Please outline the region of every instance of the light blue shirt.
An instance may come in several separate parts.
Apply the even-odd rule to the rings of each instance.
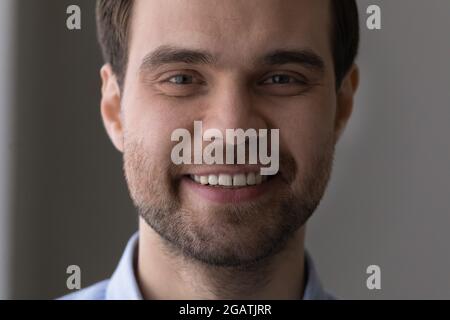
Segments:
[[[116,269],[111,278],[97,283],[86,288],[67,295],[59,299],[62,300],[143,300],[136,278],[134,268],[134,258],[139,236],[137,231],[130,239]],[[313,262],[309,254],[305,251],[305,262],[306,282],[303,299],[306,300],[328,300],[335,298],[324,291],[315,269]]]

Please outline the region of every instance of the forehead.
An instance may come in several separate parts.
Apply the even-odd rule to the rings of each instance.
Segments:
[[[331,58],[330,23],[330,7],[329,0],[197,0],[135,0],[131,21],[130,44],[130,61],[134,59],[142,59],[144,55],[158,47],[166,45],[209,51],[220,57],[222,63],[245,63],[246,59],[252,59],[263,52],[283,48],[308,48],[314,50],[326,60]]]

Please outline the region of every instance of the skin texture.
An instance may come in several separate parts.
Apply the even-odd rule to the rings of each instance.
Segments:
[[[354,94],[358,84],[358,70],[354,65],[342,82],[342,86],[336,90],[330,36],[330,3],[325,0],[231,0],[227,1],[179,0],[136,0],[131,21],[128,64],[123,89],[119,88],[116,77],[107,63],[101,70],[102,86],[101,112],[105,127],[114,145],[124,155],[124,170],[131,196],[140,214],[140,237],[136,271],[144,297],[149,299],[236,298],[297,299],[302,297],[304,282],[304,242],[305,224],[321,200],[331,172],[335,146],[352,112]],[[183,182],[182,176],[204,169],[206,165],[173,165],[169,157],[175,143],[170,140],[171,132],[180,127],[192,131],[195,120],[203,120],[203,130],[215,128],[224,132],[229,128],[280,129],[280,177],[272,186],[270,191],[251,201],[219,204],[204,199]],[[208,63],[164,63],[157,66],[143,63],[156,50],[169,47],[207,52],[212,58]],[[323,62],[323,69],[295,63],[268,65],[261,61],[262,56],[278,50],[314,52]]]

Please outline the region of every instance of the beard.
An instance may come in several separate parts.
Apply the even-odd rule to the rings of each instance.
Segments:
[[[181,168],[172,164],[170,160],[164,164],[158,163],[151,157],[141,140],[127,136],[125,140],[124,155],[124,171],[131,198],[141,217],[162,239],[171,253],[211,266],[224,267],[239,267],[248,268],[277,254],[285,248],[287,243],[306,222],[316,209],[322,198],[330,177],[334,155],[334,144],[330,138],[321,148],[319,152],[302,165],[301,175],[297,178],[298,170],[295,160],[290,154],[281,152],[278,185],[266,194],[253,201],[215,205],[196,202],[182,195],[180,188]]]

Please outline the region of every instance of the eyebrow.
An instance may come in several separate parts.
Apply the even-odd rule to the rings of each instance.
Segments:
[[[206,51],[183,48],[165,45],[158,48],[145,56],[141,64],[140,71],[153,70],[163,65],[174,63],[197,64],[213,64],[217,62],[217,57],[211,53]],[[293,50],[289,49],[282,49],[269,52],[261,58],[257,60],[260,64],[274,66],[288,64],[298,64],[310,69],[323,73],[325,69],[325,64],[323,59],[316,53],[310,49]]]
[[[140,67],[141,71],[149,69],[151,70],[166,64],[175,63],[198,64],[211,64],[216,61],[215,57],[210,53],[204,51],[181,48],[170,46],[162,46],[145,56]]]
[[[320,56],[310,49],[305,49],[303,50],[277,50],[270,53],[264,56],[262,60],[264,64],[271,65],[297,64],[301,65],[308,68],[314,69],[322,74],[325,70],[325,65],[324,60]]]

